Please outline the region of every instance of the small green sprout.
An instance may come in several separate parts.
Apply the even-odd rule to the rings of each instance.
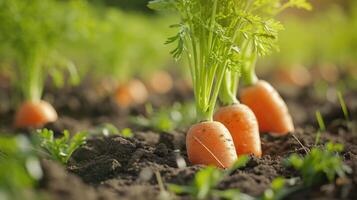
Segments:
[[[292,154],[286,161],[287,166],[291,166],[300,172],[302,176],[304,185],[307,186],[312,186],[322,182],[326,179],[331,182],[335,180],[336,176],[341,177],[345,177],[346,173],[350,173],[351,169],[343,163],[342,157],[338,153],[342,152],[344,148],[342,144],[335,144],[330,142],[326,144],[325,148],[313,148],[306,156],[302,157],[296,154]]]
[[[216,189],[216,188],[221,181],[235,170],[244,166],[248,162],[249,158],[246,156],[241,156],[232,167],[224,171],[219,169],[212,166],[209,166],[203,169],[196,173],[193,181],[190,185],[186,186],[182,186],[173,184],[170,184],[168,188],[171,192],[178,194],[187,194],[196,199],[206,199],[212,197],[235,200],[236,199],[254,199],[247,195],[242,193],[237,189],[220,190]]]
[[[321,111],[316,111],[315,114],[319,127],[319,129],[316,135],[315,142],[315,146],[318,145],[318,144],[320,140],[321,132],[324,132],[326,130],[326,126],[325,125],[324,120],[320,112]]]
[[[271,187],[265,190],[261,198],[259,198],[257,199],[264,200],[279,200],[283,199],[293,192],[298,190],[301,189],[301,186],[295,186],[296,184],[296,178],[294,178],[286,179],[282,177],[278,177],[274,179],[271,184]],[[292,186],[294,187],[289,187]]]
[[[341,105],[341,109],[342,109],[345,119],[347,122],[351,120],[350,119],[347,107],[342,94],[341,91],[338,91],[337,93],[340,105]]]
[[[71,138],[69,132],[65,130],[62,137],[56,139],[55,140],[53,131],[46,129],[41,129],[43,130],[38,130],[37,133],[39,137],[40,142],[40,146],[47,151],[52,159],[57,161],[63,164],[67,163],[70,157],[75,150],[82,145],[85,144],[88,133],[86,132],[81,132],[77,133],[72,137]]]

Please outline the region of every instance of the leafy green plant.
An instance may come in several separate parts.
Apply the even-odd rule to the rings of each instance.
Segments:
[[[71,13],[70,7],[67,4],[52,0],[41,1],[41,0],[28,1],[16,0],[4,0],[0,2],[0,26],[2,27],[0,31],[0,41],[6,44],[12,54],[13,60],[17,62],[14,67],[16,76],[13,81],[19,90],[24,100],[39,101],[41,98],[45,80],[48,74],[53,75],[55,82],[59,84],[63,83],[63,69],[68,69],[72,83],[77,83],[79,78],[73,63],[68,60],[59,53],[58,47],[64,37],[80,31],[79,30],[73,31],[74,21],[66,21],[65,12]]]
[[[325,148],[313,148],[306,156],[302,157],[296,154],[291,155],[286,162],[287,166],[290,166],[294,168],[299,171],[302,176],[304,185],[309,187],[322,182],[326,179],[331,182],[335,180],[336,177],[346,177],[346,174],[351,172],[351,170],[348,166],[344,164],[342,158],[339,154],[344,148],[342,144],[335,144],[330,142],[325,145]]]
[[[183,186],[171,184],[168,187],[170,191],[179,194],[187,194],[196,199],[207,199],[213,197],[232,200],[245,199],[254,199],[246,194],[241,193],[238,189],[234,189],[220,190],[216,188],[221,181],[235,170],[244,166],[247,162],[249,158],[246,156],[241,156],[235,163],[232,167],[224,171],[211,166],[204,168],[195,174],[194,180],[191,184],[187,186]]]
[[[63,164],[66,164],[70,157],[73,152],[79,147],[84,144],[85,144],[88,133],[87,132],[83,132],[77,133],[72,137],[71,138],[69,132],[65,130],[62,137],[56,138],[55,139],[53,131],[46,129],[41,129],[43,130],[38,130],[37,133],[39,138],[40,146],[47,151],[47,152],[50,156],[50,158],[59,162]]]
[[[0,139],[0,198],[6,200],[15,199],[13,200],[28,199],[39,199],[37,198],[33,198],[34,194],[32,190],[37,184],[37,181],[42,178],[42,171],[39,160],[29,139],[22,135],[15,136],[1,136]]]
[[[301,189],[301,186],[296,185],[296,178],[292,178],[288,179],[281,177],[276,177],[271,183],[271,187],[265,190],[261,197],[256,199],[261,200],[279,200],[284,199],[290,194],[297,191],[297,190]]]
[[[326,129],[326,128],[323,117],[322,116],[320,111],[316,111],[315,114],[317,122],[318,122],[319,128],[316,135],[315,142],[315,146],[319,144],[321,135],[321,133],[325,131]]]
[[[131,122],[136,125],[146,128],[150,128],[162,132],[172,131],[178,128],[182,128],[188,126],[195,121],[196,115],[194,108],[194,104],[189,102],[183,104],[176,102],[170,107],[162,107],[155,111],[150,104],[146,105],[146,116],[138,116],[131,118]]]
[[[303,8],[308,10],[311,9],[311,5],[305,0],[294,0],[284,1],[280,0],[264,1],[250,1],[240,0],[238,7],[237,12],[242,13],[242,18],[238,19],[238,27],[243,29],[235,33],[235,39],[233,42],[237,45],[236,48],[240,50],[236,59],[238,59],[237,66],[234,68],[230,68],[225,74],[220,93],[220,101],[225,105],[230,105],[238,102],[237,95],[239,79],[242,73],[244,82],[248,85],[257,80],[255,73],[255,65],[258,58],[269,54],[274,50],[278,49],[277,43],[279,32],[284,29],[282,24],[274,19],[273,17],[288,8],[292,7]]]
[[[176,35],[168,39],[167,43],[177,43],[177,47],[171,52],[175,59],[180,59],[183,54],[188,61],[195,98],[196,99],[197,121],[212,121],[213,114],[223,77],[228,68],[236,69],[239,64],[237,57],[239,53],[239,49],[235,43],[237,33],[241,31],[251,32],[249,24],[246,28],[240,26],[239,19],[249,18],[252,21],[252,17],[248,14],[241,16],[238,9],[242,6],[242,2],[227,0],[212,0],[208,2],[200,0],[189,1],[181,0],[155,0],[149,2],[148,6],[153,9],[158,10],[169,10],[174,11],[180,15],[181,22],[171,26],[178,29]]]

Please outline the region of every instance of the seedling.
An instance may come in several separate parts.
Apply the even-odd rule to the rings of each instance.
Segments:
[[[81,132],[77,133],[72,137],[70,137],[70,135],[68,131],[63,131],[63,136],[58,138],[54,138],[54,134],[53,131],[46,129],[41,129],[43,130],[38,130],[37,133],[39,138],[40,146],[48,153],[50,158],[63,164],[66,164],[73,152],[79,147],[85,143],[86,138],[88,134],[87,132]]]
[[[318,129],[315,140],[315,146],[319,144],[321,135],[321,133],[325,131],[326,130],[326,126],[325,125],[324,120],[320,112],[321,111],[316,111],[315,114],[319,127],[319,131]]]
[[[262,198],[256,198],[259,200],[279,200],[284,199],[290,194],[302,188],[300,187],[302,186],[297,186],[296,183],[296,178],[286,179],[282,177],[277,177],[272,181],[271,186],[270,188],[266,189],[261,197]]]
[[[347,107],[342,94],[341,91],[338,91],[337,93],[340,105],[344,115],[346,121],[349,122],[350,120],[350,119]]]
[[[319,148],[315,147],[306,155],[302,157],[296,154],[291,155],[286,162],[287,166],[290,166],[294,168],[299,171],[302,176],[304,185],[308,187],[321,183],[326,180],[333,182],[336,177],[346,177],[346,174],[351,173],[351,168],[344,164],[342,158],[339,154],[344,148],[342,144],[336,144],[329,142],[323,148]]]
[[[247,195],[242,193],[237,189],[220,190],[216,189],[216,188],[221,181],[235,170],[244,166],[247,162],[249,158],[246,156],[241,156],[234,164],[231,168],[223,171],[219,169],[212,166],[209,166],[203,169],[196,173],[193,182],[187,186],[183,186],[171,184],[168,187],[170,191],[179,194],[186,194],[190,195],[193,199],[206,199],[216,197],[214,198],[231,199],[254,199]]]

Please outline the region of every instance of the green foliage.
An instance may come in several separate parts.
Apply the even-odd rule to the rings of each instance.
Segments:
[[[47,129],[37,130],[37,132],[40,142],[40,146],[44,149],[49,153],[51,159],[55,160],[63,164],[66,164],[69,159],[71,155],[75,150],[86,142],[86,138],[88,134],[87,132],[83,132],[77,133],[72,137],[70,137],[70,135],[68,131],[63,131],[63,136],[58,138],[54,138],[54,134],[53,131]]]
[[[316,135],[315,144],[316,146],[319,143],[321,134],[323,132],[326,130],[326,127],[322,116],[320,112],[321,111],[316,111],[315,113],[316,119],[318,123],[319,127],[319,129]]]
[[[36,186],[37,182],[42,176],[42,170],[39,161],[31,143],[25,136],[20,135],[15,137],[13,136],[1,136],[0,139],[0,195],[1,199],[8,200],[12,199],[16,200],[25,199],[32,199],[30,190]]]
[[[90,136],[103,136],[116,135],[120,135],[124,137],[132,137],[133,135],[131,129],[127,128],[123,129],[120,131],[114,126],[111,124],[102,124],[94,129],[89,131],[80,132],[75,134],[71,137],[69,132],[67,130],[63,131],[63,135],[61,137],[55,138],[53,130],[43,129],[37,131],[37,135],[39,142],[39,146],[45,150],[49,155],[50,158],[61,163],[62,164],[66,164],[74,151],[82,145],[86,143],[86,139]]]
[[[222,81],[225,75],[228,70],[239,72],[244,61],[249,60],[253,60],[254,55],[266,55],[272,50],[276,48],[277,32],[282,29],[282,25],[273,19],[260,15],[261,11],[278,6],[282,9],[286,7],[301,5],[307,3],[304,1],[290,1],[286,4],[280,5],[280,1],[220,0],[194,0],[190,1],[184,0],[155,0],[148,3],[150,8],[158,10],[174,10],[181,16],[181,22],[172,26],[178,30],[176,35],[168,39],[168,43],[177,42],[177,47],[171,52],[176,59],[179,59],[183,53],[188,60],[196,101],[196,106],[199,120],[211,120],[216,101]],[[236,85],[237,77],[234,77],[232,83]],[[235,89],[236,87],[229,84],[231,88]]]
[[[260,198],[258,198],[256,199],[263,200],[279,200],[284,199],[290,194],[297,191],[297,190],[301,189],[301,186],[297,186],[296,183],[296,178],[286,179],[282,177],[277,177],[272,181],[271,186],[270,188],[266,189]]]
[[[78,84],[82,76],[89,72],[97,78],[104,76],[115,79],[125,80],[135,76],[145,77],[155,70],[164,68],[171,62],[171,58],[162,41],[168,36],[170,31],[165,31],[159,28],[162,24],[171,23],[172,16],[158,16],[124,12],[114,8],[93,5],[85,0],[71,0],[67,1],[51,0],[44,1],[40,0],[29,1],[17,0],[0,0],[0,63],[10,63],[6,66],[10,71],[14,86],[18,90],[21,97],[27,100],[37,100],[41,98],[45,80],[49,76],[56,86],[60,87],[67,83]],[[0,68],[4,67],[0,64]]]
[[[356,46],[357,42],[357,2],[354,0],[346,0],[348,6],[348,10],[338,4],[330,4],[327,8],[315,13],[307,19],[296,16],[290,16],[286,18],[284,23],[286,30],[281,33],[279,43],[281,51],[274,54],[273,57],[275,61],[284,64],[299,63],[297,64],[313,65],[317,63],[332,63],[339,64],[343,67],[345,67],[350,63],[355,63],[355,55],[357,54],[357,50]],[[322,33],[329,33],[327,34],[320,34]]]
[[[232,167],[225,171],[216,168],[211,166],[204,168],[195,174],[194,180],[191,184],[187,186],[183,186],[171,184],[169,186],[169,190],[177,194],[188,194],[195,199],[207,199],[212,197],[226,199],[230,200],[247,199],[254,199],[247,195],[242,193],[237,189],[218,190],[216,188],[221,181],[227,176],[235,170],[241,167],[245,166],[248,160],[248,156],[240,156],[236,162]]]
[[[291,155],[287,160],[286,165],[294,168],[299,171],[302,176],[304,185],[307,186],[312,186],[320,183],[327,179],[330,182],[334,181],[336,177],[345,177],[346,173],[350,173],[351,169],[343,163],[342,157],[338,154],[343,150],[343,145],[339,144],[327,143],[324,148],[313,148],[306,156],[302,157],[296,154]]]
[[[68,69],[70,75],[72,75],[71,82],[78,83],[78,77],[72,63],[58,53],[58,46],[65,37],[72,34],[81,32],[75,28],[74,19],[70,19],[62,16],[68,16],[73,12],[73,8],[69,6],[69,3],[63,3],[53,0],[40,1],[42,0],[25,1],[21,0],[0,0],[0,42],[4,44],[12,54],[12,59],[16,61],[16,77],[14,83],[20,90],[23,98],[27,100],[37,100],[41,98],[42,92],[44,85],[44,80],[49,73],[53,74],[56,82],[60,84],[63,77],[63,69]]]
[[[170,107],[162,107],[155,111],[150,104],[146,105],[146,116],[138,116],[131,118],[131,122],[136,125],[145,128],[149,128],[157,131],[164,132],[172,131],[178,128],[183,128],[188,126],[194,122],[196,118],[196,114],[194,108],[194,103],[187,103],[183,104],[176,102]]]
[[[92,41],[84,44],[80,44],[80,50],[94,49],[88,51],[91,56],[86,62],[91,62],[90,65],[94,65],[93,69],[100,75],[109,77],[124,81],[136,75],[144,77],[157,69],[162,69],[167,66],[171,59],[163,42],[157,42],[164,40],[168,34],[163,30],[158,28],[159,25],[171,20],[170,16],[165,18],[130,13],[126,13],[116,9],[110,9],[106,8],[101,15],[95,14],[97,21],[96,26],[96,33]],[[82,59],[88,59],[86,56]]]

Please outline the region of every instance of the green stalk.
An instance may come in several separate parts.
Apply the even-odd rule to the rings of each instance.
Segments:
[[[250,86],[255,84],[258,80],[257,75],[256,77],[255,69],[257,58],[257,52],[254,51],[252,45],[252,41],[247,40],[244,42],[244,46],[242,50],[242,54],[244,57],[243,75],[243,81],[246,86]]]
[[[238,85],[238,83],[236,83],[236,81],[238,79],[234,80],[236,77],[231,75],[236,74],[236,73],[228,71],[224,74],[224,77],[222,81],[221,88],[219,94],[219,98],[222,104],[225,105],[231,105],[239,102],[237,99],[236,95],[236,91],[237,87],[234,85]]]
[[[246,86],[250,86],[255,84],[258,80],[258,77],[256,76],[255,69],[257,57],[257,54],[253,52],[252,54],[246,62],[245,67],[243,67],[243,81]]]
[[[40,59],[42,59],[38,56],[42,54],[38,50],[32,49],[34,50],[30,53],[27,52],[27,55],[25,55],[21,56],[20,60],[22,60],[19,64],[19,69],[18,73],[22,80],[19,82],[23,98],[25,98],[22,100],[29,101],[39,101],[41,98],[43,90],[43,85],[42,68]]]

